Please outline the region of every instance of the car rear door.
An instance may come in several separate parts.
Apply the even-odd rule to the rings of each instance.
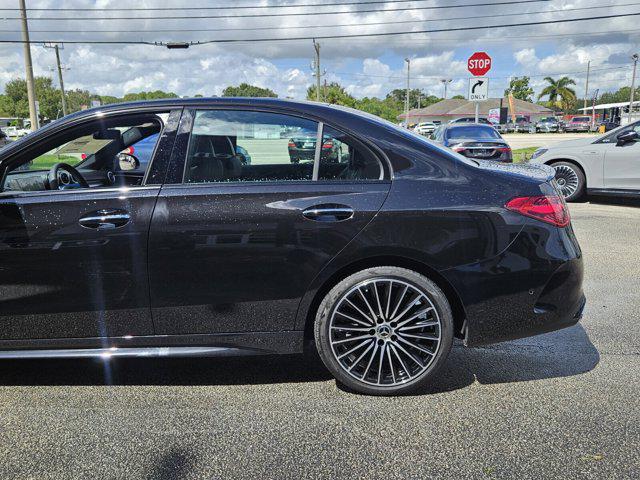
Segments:
[[[147,264],[147,245],[150,220],[173,143],[181,111],[176,109],[169,114],[146,184],[132,188],[83,188],[62,190],[22,191],[7,191],[0,194],[0,344],[32,339],[47,340],[65,339],[68,344],[93,346],[91,339],[99,346],[101,337],[145,336],[154,334],[149,302]],[[32,161],[26,152],[18,162]],[[102,118],[94,122],[103,126],[109,119]],[[67,131],[60,131],[59,136],[67,135]]]
[[[388,174],[379,157],[363,144],[317,121],[272,111],[228,110],[198,110],[184,114],[167,181],[160,192],[150,231],[149,264],[152,310],[157,334],[167,335],[292,330],[299,301],[315,276],[372,218],[383,204],[390,187]],[[251,155],[251,165],[219,157],[207,137],[228,136]],[[290,158],[288,143],[293,136],[309,136],[319,139],[314,159],[307,161]],[[333,153],[322,155],[322,148]]]
[[[623,189],[640,190],[640,141],[629,142],[622,145],[617,145],[614,137],[605,150],[604,169],[604,186],[608,189]],[[617,133],[616,136],[634,129],[640,134],[640,124],[635,124]]]

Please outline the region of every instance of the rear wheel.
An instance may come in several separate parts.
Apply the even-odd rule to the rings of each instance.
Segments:
[[[315,321],[315,340],[320,357],[337,380],[352,390],[367,394],[388,395],[407,393],[428,383],[445,361],[451,347],[453,336],[453,318],[449,304],[445,296],[435,283],[414,271],[396,267],[374,267],[359,272],[338,283],[326,296],[320,305]]]
[[[580,168],[573,164],[568,162],[557,162],[550,165],[555,169],[555,179],[566,201],[574,201],[579,199],[584,194],[585,186],[585,178]]]

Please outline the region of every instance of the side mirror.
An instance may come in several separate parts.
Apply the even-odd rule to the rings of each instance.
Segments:
[[[125,171],[131,171],[137,169],[140,165],[139,161],[134,155],[124,153],[120,153],[118,156],[118,163],[120,170]]]
[[[635,130],[625,132],[621,133],[616,136],[617,142],[616,146],[621,146],[627,143],[634,142],[638,140],[640,138],[638,134]]]

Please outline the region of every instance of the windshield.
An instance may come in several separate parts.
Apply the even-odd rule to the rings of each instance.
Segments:
[[[500,139],[501,137],[493,127],[488,128],[477,126],[466,126],[464,127],[459,127],[453,128],[447,131],[447,139]]]

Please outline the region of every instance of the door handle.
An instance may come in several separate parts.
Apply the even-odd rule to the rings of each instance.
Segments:
[[[327,222],[343,221],[351,218],[354,214],[354,210],[350,207],[345,205],[329,204],[323,204],[310,207],[304,210],[302,213],[305,218],[316,221]]]
[[[100,230],[109,230],[124,226],[130,222],[130,216],[127,211],[119,209],[102,209],[90,213],[79,219],[79,223],[82,227]]]

